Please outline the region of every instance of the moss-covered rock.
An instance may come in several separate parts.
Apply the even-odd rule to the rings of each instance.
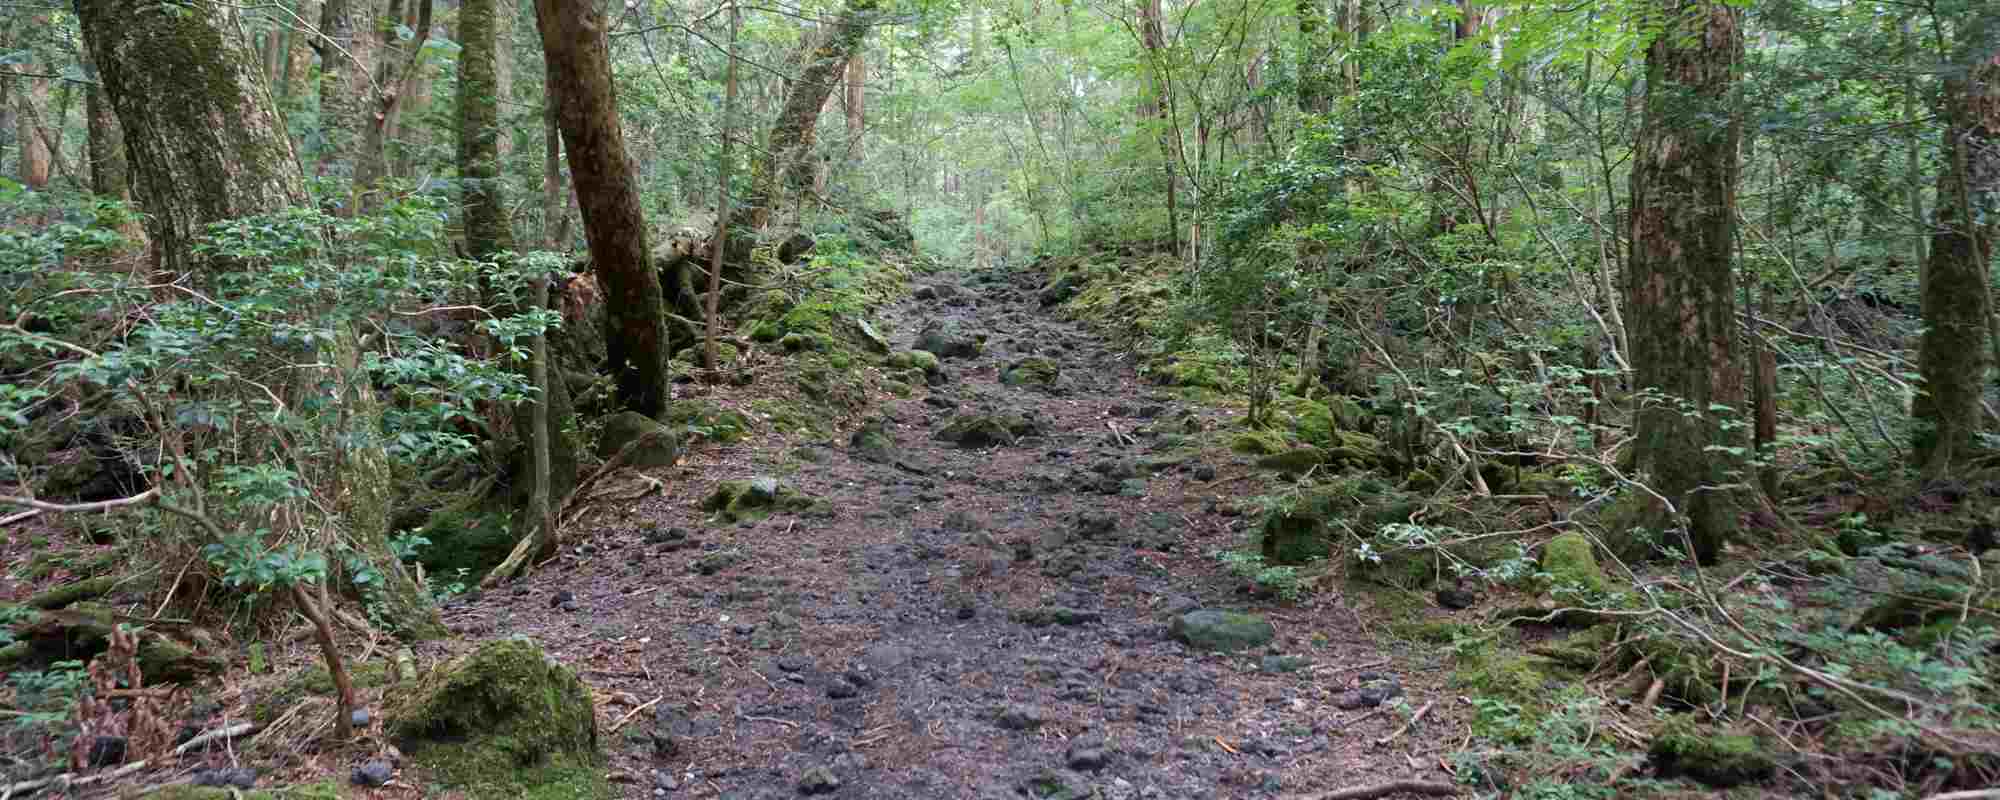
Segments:
[[[1022,437],[1039,433],[1039,425],[1021,415],[1011,412],[974,411],[956,415],[934,435],[935,439],[951,442],[963,448],[974,448],[998,445],[1013,445]]]
[[[600,459],[608,459],[622,451],[626,452],[626,463],[637,468],[671,466],[679,457],[681,448],[679,438],[673,429],[643,414],[632,411],[622,411],[605,418],[598,440],[596,452]]]
[[[1274,470],[1289,476],[1299,476],[1330,464],[1327,452],[1318,447],[1304,445],[1261,457],[1256,461],[1258,468]]]
[[[1532,741],[1538,733],[1537,727],[1565,691],[1578,691],[1570,677],[1572,673],[1559,662],[1547,658],[1503,650],[1466,658],[1454,673],[1452,683],[1469,695],[1500,701],[1509,709],[1509,713],[1481,713],[1473,722],[1473,732],[1512,742]]]
[[[1234,384],[1227,368],[1208,361],[1190,358],[1176,358],[1150,368],[1149,374],[1154,382],[1160,385],[1226,391]]]
[[[1350,431],[1336,431],[1331,444],[1324,448],[1329,463],[1346,469],[1367,470],[1379,468],[1384,464],[1383,448],[1380,440],[1366,434]]]
[[[1230,449],[1238,454],[1265,456],[1282,453],[1290,448],[1283,434],[1266,430],[1251,430],[1237,434],[1231,441]]]
[[[815,335],[795,332],[786,334],[780,338],[778,344],[787,352],[821,351],[827,349],[822,338]]]
[[[868,420],[850,436],[849,450],[856,458],[873,463],[882,464],[894,463],[896,446],[894,439],[887,432],[887,420],[877,417]]]
[[[722,443],[734,443],[746,437],[753,427],[750,418],[740,411],[723,407],[707,399],[695,398],[673,402],[662,416],[667,424],[675,429],[692,431],[711,441]]]
[[[1550,591],[1557,594],[1580,593],[1587,597],[1601,596],[1607,589],[1606,578],[1595,556],[1593,542],[1582,533],[1571,531],[1557,536],[1544,545],[1541,560],[1541,570],[1548,576],[1547,583]]]
[[[1683,717],[1669,722],[1654,738],[1649,749],[1649,760],[1658,776],[1664,778],[1687,777],[1716,788],[1728,788],[1769,779],[1777,770],[1777,761],[1754,736],[1728,732],[1715,726],[1703,725]]]
[[[753,521],[764,519],[777,512],[823,515],[830,513],[830,506],[823,500],[813,497],[780,482],[775,478],[766,476],[743,480],[723,481],[702,501],[701,508],[729,522]]]
[[[1017,360],[1003,369],[999,377],[1004,385],[1033,387],[1047,390],[1055,387],[1060,379],[1060,368],[1054,360],[1045,357],[1035,356]]]
[[[1197,650],[1222,652],[1235,652],[1269,644],[1276,636],[1275,628],[1262,617],[1252,614],[1209,609],[1202,609],[1185,613],[1174,618],[1170,625],[1170,634],[1177,640]]]
[[[11,634],[16,640],[0,660],[7,670],[44,668],[54,662],[65,660],[88,660],[108,649],[112,632],[120,625],[139,627],[137,657],[142,676],[148,684],[189,683],[215,675],[227,668],[226,659],[212,652],[216,645],[194,628],[183,635],[180,629],[169,625],[143,627],[144,620],[123,616],[109,605],[93,602],[76,602],[63,609],[9,613],[20,618],[11,626]]]
[[[1286,396],[1277,402],[1278,411],[1289,419],[1292,429],[1299,440],[1315,446],[1329,446],[1334,444],[1334,434],[1339,429],[1332,411],[1323,403],[1296,397]]]
[[[510,528],[507,513],[476,493],[452,498],[448,504],[431,512],[415,533],[432,543],[418,552],[417,559],[429,574],[435,576],[455,576],[462,570],[475,581],[488,570],[503,561],[520,539]]]
[[[706,350],[703,342],[683,348],[674,356],[674,360],[690,364],[698,365],[704,363]],[[734,344],[727,342],[717,341],[717,356],[719,363],[715,366],[722,367],[735,363],[740,355],[740,349]]]
[[[571,670],[551,660],[539,646],[522,637],[487,643],[434,669],[412,690],[399,696],[385,713],[392,737],[409,760],[432,776],[475,797],[515,797],[542,800],[615,797],[603,777],[592,694]]]
[[[956,322],[932,320],[925,323],[921,329],[913,349],[929,352],[941,359],[958,359],[975,357],[983,351],[984,337],[962,331]]]
[[[154,800],[341,800],[343,795],[339,784],[331,779],[316,783],[245,791],[222,787],[195,786],[190,784],[169,785],[147,795]]]
[[[889,358],[888,365],[893,369],[918,369],[927,375],[937,374],[941,368],[941,363],[935,354],[925,350],[907,350],[896,353]]]

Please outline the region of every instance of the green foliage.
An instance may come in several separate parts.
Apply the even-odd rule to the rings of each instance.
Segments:
[[[1295,601],[1302,597],[1307,587],[1300,567],[1287,565],[1267,565],[1262,554],[1238,550],[1226,550],[1217,554],[1217,558],[1231,574],[1287,601]]]

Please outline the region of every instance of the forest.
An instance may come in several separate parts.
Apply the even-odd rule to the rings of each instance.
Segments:
[[[1993,292],[2000,219],[2000,8],[1986,0],[289,0],[16,0],[0,17],[0,798],[869,798],[1790,798],[2000,800],[2000,315]]]

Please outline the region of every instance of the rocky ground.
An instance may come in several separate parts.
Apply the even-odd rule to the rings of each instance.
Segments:
[[[1444,780],[1442,756],[1461,741],[1433,661],[1385,652],[1337,590],[1295,606],[1248,596],[1214,556],[1242,542],[1244,502],[1267,478],[1227,451],[1200,447],[1232,412],[1192,404],[1142,382],[1127,357],[1078,324],[1051,319],[1036,301],[1032,276],[982,273],[927,285],[883,316],[896,346],[942,355],[934,369],[923,354],[894,357],[930,377],[907,398],[883,397],[872,418],[828,443],[772,433],[726,447],[698,449],[675,466],[651,471],[665,490],[602,509],[556,560],[517,585],[448,607],[445,619],[467,641],[527,634],[583,676],[598,697],[614,778],[628,797],[1261,797],[1409,778]],[[743,498],[714,513],[702,505],[727,480]],[[1436,710],[1392,740],[1411,712],[1435,701]],[[790,497],[772,514],[757,501]]]

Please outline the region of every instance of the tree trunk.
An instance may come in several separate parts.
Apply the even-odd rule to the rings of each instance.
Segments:
[[[47,99],[47,87],[45,79],[17,77],[25,86],[17,95],[17,143],[20,150],[20,181],[31,190],[45,189],[51,178],[52,151],[36,123],[38,116],[35,105]],[[33,65],[24,65],[22,71],[29,71]]]
[[[152,0],[77,0],[78,17],[107,98],[121,123],[137,196],[155,245],[156,268],[173,273],[199,272],[191,245],[209,223],[278,211],[307,202],[303,175],[254,53],[240,34],[233,6],[199,0],[180,14],[161,14]],[[388,513],[394,498],[386,454],[380,446],[352,446],[339,452],[334,512],[358,551],[382,574],[374,607],[389,628],[411,638],[432,638],[445,633],[433,604],[388,548]],[[347,329],[334,341],[332,357],[338,369],[340,411],[352,431],[379,431],[380,408],[362,368],[357,336]]]
[[[791,81],[778,117],[774,123],[763,154],[757,160],[752,173],[751,187],[741,217],[748,230],[764,229],[785,189],[805,185],[812,177],[812,150],[816,140],[816,126],[819,114],[845,68],[850,55],[858,49],[874,21],[878,0],[848,0],[845,12],[828,33],[815,42],[809,40],[810,51],[804,52],[798,77]]]
[[[121,126],[136,197],[145,213],[158,268],[175,274],[196,270],[190,247],[208,223],[273,211],[306,202],[302,177],[285,128],[275,112],[254,56],[238,34],[231,6],[199,1],[184,14],[162,14],[146,0],[77,0],[78,15],[107,98]]]
[[[132,199],[131,187],[123,137],[116,114],[112,110],[101,85],[94,84],[88,87],[86,97],[87,145],[92,191],[102,197],[126,201]]]
[[[645,222],[619,122],[606,39],[608,21],[590,0],[536,0],[535,6],[546,66],[557,96],[558,120],[580,206],[592,262],[605,291],[607,351],[621,403],[627,408],[653,417],[663,411],[669,396],[666,362],[668,342],[661,284],[647,248]]]
[[[497,253],[514,249],[512,230],[501,195],[498,144],[500,135],[497,73],[497,0],[463,0],[459,16],[459,67],[457,103],[459,112],[458,155],[467,254],[478,260],[490,259]]]
[[[865,128],[866,60],[861,48],[857,47],[849,59],[846,69],[846,88],[845,105],[847,134],[849,141],[848,158],[857,164],[863,156],[862,138]]]
[[[1724,423],[1742,421],[1744,388],[1737,357],[1733,252],[1740,124],[1732,114],[1716,114],[1734,106],[1732,93],[1743,48],[1739,13],[1722,0],[1658,0],[1652,21],[1663,26],[1647,49],[1642,122],[1632,163],[1630,233],[1632,251],[1627,290],[1636,386],[1659,394],[1642,401],[1636,432],[1637,463],[1655,489],[1685,515],[1691,553],[1702,563],[1713,563],[1738,524],[1727,484],[1741,479],[1741,456],[1742,435]]]
[[[282,109],[295,111],[305,90],[307,78],[316,51],[314,46],[320,44],[309,31],[295,27],[289,34],[284,69],[285,74],[277,100]],[[300,0],[296,12],[299,19],[311,23],[316,23],[320,17],[320,3],[313,0]]]
[[[339,205],[338,213],[349,216],[357,212],[363,155],[374,97],[372,68],[377,38],[370,33],[375,7],[374,0],[326,0],[323,11],[324,55],[322,62],[320,92],[320,122],[326,140],[318,168],[321,173],[348,177],[355,183],[348,198]]]
[[[1946,79],[1939,114],[1947,123],[1941,156],[1945,167],[1938,180],[1936,219],[1925,267],[1921,302],[1924,327],[1918,366],[1924,383],[1912,406],[1912,416],[1924,426],[1915,443],[1914,464],[1927,480],[1945,478],[1975,451],[1980,424],[1980,403],[1989,368],[1989,267],[2000,226],[1996,197],[2000,197],[2000,63],[1989,53],[1975,55],[1967,75]]]

